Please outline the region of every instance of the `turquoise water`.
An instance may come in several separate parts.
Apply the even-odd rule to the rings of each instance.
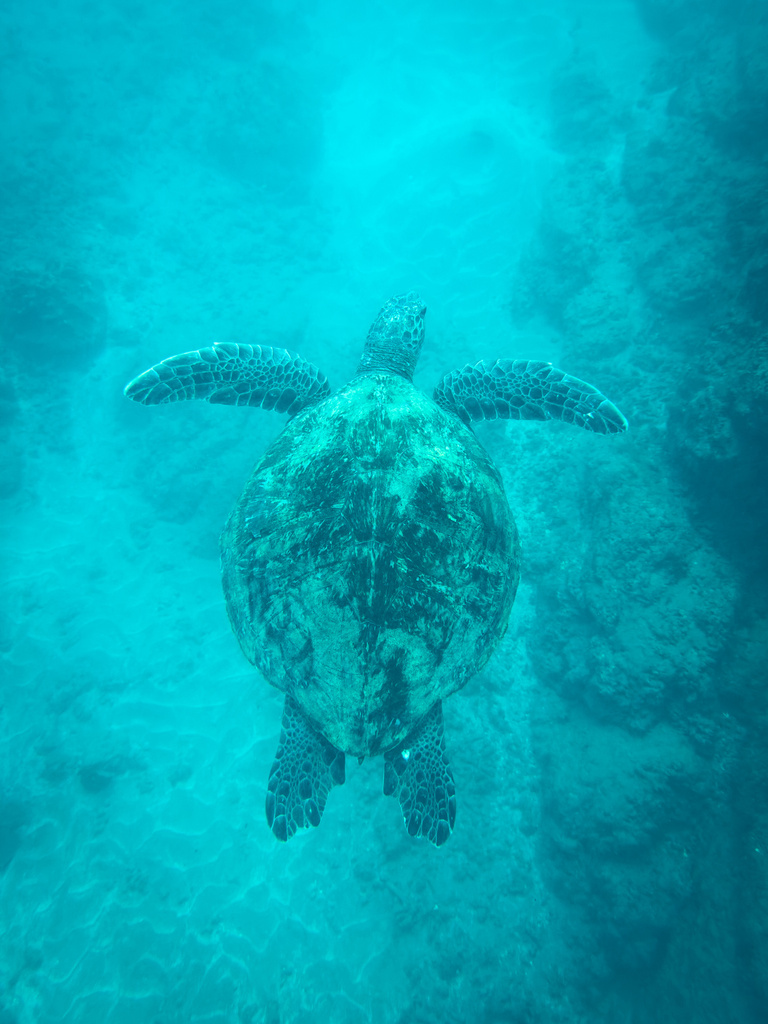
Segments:
[[[422,3],[26,2],[6,0],[0,13],[0,293],[3,599],[0,614],[0,1024],[419,1024],[758,1023],[768,1004],[767,472],[768,294],[766,183],[768,28],[763,0],[535,0]],[[295,348],[340,387],[354,372],[368,325],[389,295],[418,288],[428,306],[426,343],[414,379],[428,393],[443,373],[480,358],[543,358],[601,387],[630,419],[630,433],[606,439],[559,423],[481,423],[475,432],[498,466],[522,536],[522,579],[508,633],[490,662],[443,710],[459,802],[455,833],[441,850],[407,837],[396,802],[381,795],[381,759],[347,763],[347,783],[331,792],[321,826],[278,845],[264,821],[264,791],[279,732],[282,700],[244,661],[228,625],[219,579],[218,534],[254,463],[284,424],[276,413],[190,403],[147,409],[124,400],[122,385],[159,358],[224,340]]]

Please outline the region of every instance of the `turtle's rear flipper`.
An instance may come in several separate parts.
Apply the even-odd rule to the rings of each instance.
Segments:
[[[285,349],[229,343],[222,343],[198,350],[169,357],[132,380],[124,389],[125,396],[146,406],[185,400],[205,400],[211,403],[260,407],[293,414],[306,406],[314,404],[331,394],[327,378],[312,364]]]
[[[425,837],[438,847],[446,842],[454,827],[456,809],[455,786],[445,749],[442,707],[439,701],[402,744],[385,754],[384,784],[383,791],[385,795],[393,795],[399,800],[404,816],[404,823],[409,835]]]
[[[499,359],[492,363],[481,361],[445,375],[435,389],[433,396],[438,405],[460,417],[466,424],[485,419],[559,419],[598,433],[618,433],[627,430],[627,421],[618,408],[593,386],[567,374],[548,363],[524,360]]]
[[[286,695],[279,743],[268,781],[266,804],[267,821],[277,839],[285,842],[293,836],[298,828],[306,828],[319,825],[329,790],[345,781],[345,758],[343,753],[317,732],[294,700]]]

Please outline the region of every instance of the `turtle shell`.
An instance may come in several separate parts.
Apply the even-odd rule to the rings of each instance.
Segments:
[[[291,695],[329,741],[344,752],[360,757],[381,753],[400,743],[435,703],[461,688],[487,661],[506,629],[519,577],[518,535],[498,473],[470,429],[401,377],[383,372],[360,376],[326,400],[294,417],[256,466],[221,536],[223,583],[230,621],[244,653],[273,686]]]

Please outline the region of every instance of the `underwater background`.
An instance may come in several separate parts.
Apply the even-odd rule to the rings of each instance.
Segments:
[[[3,591],[0,616],[0,1024],[421,1024],[763,1022],[768,1004],[768,398],[768,5],[762,0],[451,0],[441,2],[5,0],[0,11],[0,392]],[[477,358],[543,358],[601,388],[630,419],[629,434],[608,439],[556,423],[481,423],[475,431],[500,470],[522,536],[522,580],[507,636],[484,671],[445,704],[446,736],[459,794],[456,830],[444,848],[408,839],[396,801],[381,796],[382,760],[348,761],[346,784],[331,793],[321,826],[278,845],[264,821],[264,790],[279,734],[282,700],[245,661],[228,626],[219,578],[218,535],[250,471],[286,418],[258,410],[190,403],[147,409],[124,400],[123,384],[160,358],[224,340],[297,349],[340,386],[354,373],[369,323],[389,295],[417,288],[430,311],[416,383],[429,392],[442,374]]]

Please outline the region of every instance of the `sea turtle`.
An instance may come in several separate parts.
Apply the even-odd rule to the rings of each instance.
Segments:
[[[384,793],[398,798],[408,833],[443,845],[454,828],[456,802],[454,781],[444,743],[442,702],[482,668],[505,633],[519,578],[518,535],[498,472],[470,428],[482,419],[561,419],[599,433],[622,433],[628,421],[597,389],[543,362],[504,359],[467,365],[443,376],[430,399],[411,382],[424,337],[425,306],[415,292],[390,298],[371,326],[356,375],[333,394],[323,373],[297,355],[274,347],[225,343],[164,359],[125,386],[126,397],[147,406],[197,398],[214,403],[255,406],[289,413],[290,421],[256,466],[222,533],[221,546],[223,585],[230,622],[244,654],[285,697],[281,735],[269,777],[266,804],[268,822],[278,840],[288,840],[299,828],[319,825],[330,788],[345,781],[345,756],[384,756]]]

